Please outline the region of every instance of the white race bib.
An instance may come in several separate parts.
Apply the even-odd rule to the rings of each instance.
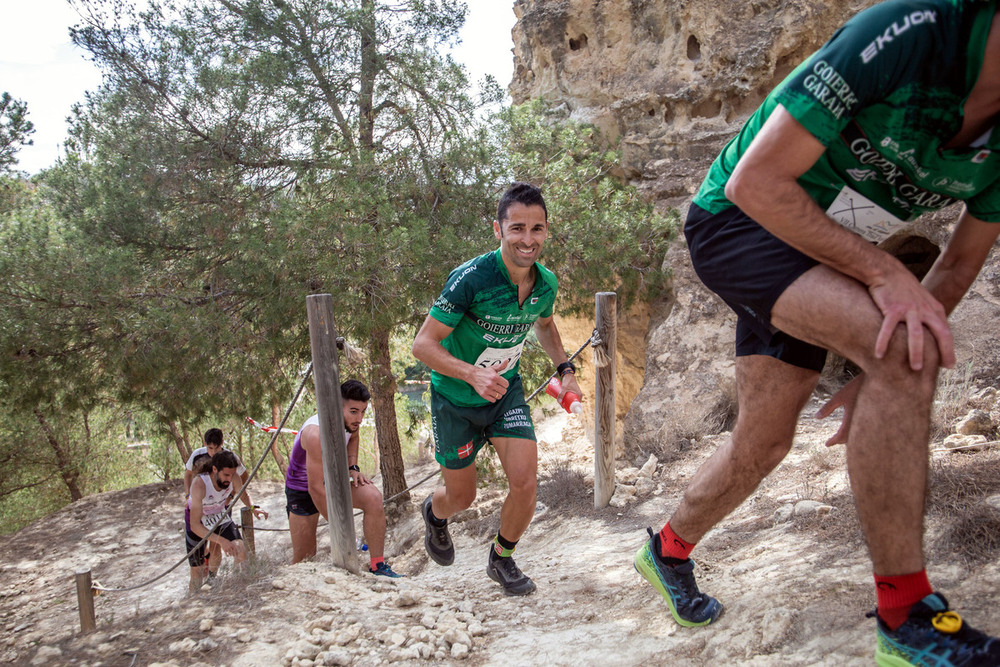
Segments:
[[[833,218],[836,222],[866,239],[876,243],[881,242],[907,223],[892,215],[867,198],[845,185],[826,212],[829,217]]]
[[[502,365],[504,361],[509,361],[503,372],[506,372],[514,367],[518,362],[522,353],[524,342],[523,340],[517,346],[509,348],[486,348],[477,359],[474,365],[481,368],[489,368]]]

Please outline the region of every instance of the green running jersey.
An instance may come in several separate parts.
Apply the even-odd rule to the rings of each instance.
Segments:
[[[962,200],[972,215],[987,222],[1000,222],[1000,131],[988,133],[968,147],[942,148],[962,127],[964,104],[980,72],[987,37],[997,6],[997,0],[890,0],[859,13],[838,30],[827,43],[791,73],[769,96],[714,162],[693,203],[715,214],[733,205],[723,191],[733,169],[772,111],[780,104],[827,148],[815,165],[798,179],[800,184],[834,220],[875,242],[885,239],[907,220]]]
[[[518,374],[520,358],[526,336],[538,318],[551,317],[558,287],[555,275],[539,263],[535,262],[536,276],[533,290],[521,306],[518,302],[517,287],[511,281],[498,249],[470,260],[452,271],[441,294],[430,309],[430,316],[454,330],[441,343],[452,356],[468,363],[482,367],[499,366],[506,360],[510,362],[502,376],[509,381]],[[466,382],[431,371],[431,383],[435,390],[456,405],[469,407],[489,404]]]

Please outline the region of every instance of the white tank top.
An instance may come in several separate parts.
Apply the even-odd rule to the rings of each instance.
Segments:
[[[198,476],[204,484],[206,491],[202,506],[202,523],[206,528],[210,529],[223,522],[231,520],[229,516],[225,511],[226,503],[232,493],[232,483],[223,490],[216,490],[209,474],[202,474]]]

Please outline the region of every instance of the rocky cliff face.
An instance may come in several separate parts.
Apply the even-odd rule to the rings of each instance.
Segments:
[[[776,84],[821,43],[848,17],[875,2],[868,0],[829,3],[816,0],[721,0],[714,2],[679,0],[515,0],[515,77],[510,89],[516,102],[538,97],[566,106],[574,119],[595,124],[610,138],[622,140],[624,173],[659,205],[684,211],[716,154]],[[619,346],[645,349],[645,365],[628,367],[633,376],[618,398],[619,411],[630,405],[624,428],[623,452],[639,461],[645,452],[670,452],[712,430],[729,426],[734,413],[733,346],[734,319],[728,308],[702,286],[691,269],[683,242],[667,256],[664,267],[672,273],[673,290],[666,300],[653,305],[646,337],[619,338]],[[988,323],[997,316],[996,266],[990,264],[954,317],[961,366],[968,382],[990,375],[1000,364]],[[926,270],[948,233],[942,222],[955,216],[954,212],[924,221],[905,236],[887,240],[917,268]]]
[[[873,1],[827,3],[817,0],[721,0],[716,2],[677,0],[518,0],[513,7],[518,20],[513,32],[515,69],[511,92],[516,102],[538,97],[566,104],[576,119],[596,124],[610,137],[622,139],[625,173],[640,183],[659,204],[681,207],[698,186],[706,168],[721,147],[775,85],[833,32],[844,19]]]

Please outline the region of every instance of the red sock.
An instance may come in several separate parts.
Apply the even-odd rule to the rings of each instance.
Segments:
[[[370,569],[375,571],[380,563],[384,562],[384,557],[376,557],[372,556],[370,559]]]
[[[907,620],[911,607],[925,597],[933,592],[924,569],[918,572],[904,575],[888,576],[875,575],[878,615],[891,630],[895,630]]]
[[[660,556],[674,558],[681,560],[687,560],[695,544],[687,542],[678,536],[671,528],[668,521],[659,533],[660,539]]]

